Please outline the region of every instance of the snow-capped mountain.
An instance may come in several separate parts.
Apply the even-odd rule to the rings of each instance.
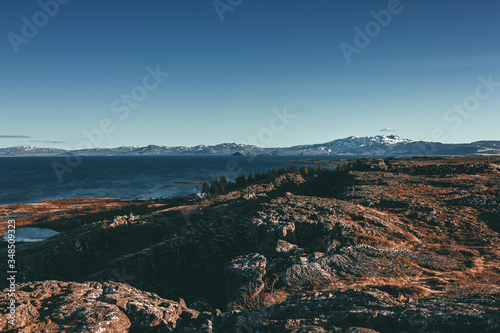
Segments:
[[[245,151],[249,150],[262,152],[263,149],[255,146],[231,143],[222,143],[224,144],[212,145],[200,145],[192,147],[180,146],[172,147],[155,145],[151,145],[143,147],[129,147],[107,148],[85,149],[87,150],[71,151],[66,153],[77,153],[80,155],[157,155],[230,155],[238,151]]]
[[[291,147],[286,149],[295,154],[323,154],[342,155],[349,154],[353,155],[366,154],[371,154],[375,155],[379,154],[383,155],[388,151],[398,147],[398,148],[414,142],[414,141],[407,139],[403,139],[396,135],[382,136],[384,135],[379,135],[375,136],[363,137],[353,136],[328,142],[323,144],[303,145]]]
[[[53,148],[38,148],[34,146],[16,146],[18,147],[0,148],[0,156],[37,156],[58,155],[66,152],[66,150]]]
[[[321,155],[392,156],[404,155],[408,156],[419,155],[476,155],[489,154],[500,155],[500,141],[481,141],[465,144],[445,144],[437,142],[417,141],[401,138],[396,135],[378,135],[363,137],[353,136],[320,144],[301,145],[283,148],[263,148],[252,145],[229,143],[224,143],[216,145],[200,145],[192,147],[180,146],[174,147],[151,145],[144,147],[134,147],[126,146],[114,148],[98,148],[79,150],[68,150],[49,148],[37,148],[33,146],[23,146],[0,149],[0,156],[52,156],[72,154],[87,156],[113,156],[136,155],[229,155],[236,154],[241,156],[246,155]]]
[[[413,140],[407,139],[403,139],[396,135],[391,135],[387,136],[383,135],[379,135],[375,136],[370,136],[366,137],[352,136],[347,138],[335,140],[325,144],[332,147],[353,148],[378,145],[383,145],[388,146],[398,144],[415,142]]]

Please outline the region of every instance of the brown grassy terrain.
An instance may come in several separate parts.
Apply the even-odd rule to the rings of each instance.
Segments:
[[[282,175],[197,202],[186,199],[139,202],[120,202],[107,199],[73,200],[42,203],[43,209],[33,205],[1,207],[2,212],[31,211],[37,213],[23,218],[21,223],[49,227],[62,233],[42,242],[18,245],[17,255],[25,303],[32,304],[32,290],[56,288],[51,280],[80,282],[75,290],[96,285],[101,295],[83,299],[87,303],[109,301],[105,286],[108,280],[122,283],[118,289],[124,290],[116,304],[128,304],[143,291],[152,292],[164,298],[151,307],[152,316],[165,316],[161,305],[182,298],[175,306],[180,311],[167,321],[158,320],[150,323],[139,320],[129,306],[110,309],[119,317],[128,318],[131,332],[140,331],[146,326],[184,332],[198,331],[225,332],[247,327],[245,331],[276,332],[351,332],[363,329],[367,332],[458,332],[497,331],[500,327],[500,160],[482,157],[448,158],[432,159],[365,159],[350,161],[338,170]],[[54,326],[52,318],[66,318],[60,309],[50,307],[31,321],[36,328]],[[78,319],[90,325],[91,316]],[[90,209],[74,209],[75,204]],[[130,210],[140,217],[129,217]],[[76,308],[81,301],[73,300]],[[35,285],[26,281],[41,281]]]

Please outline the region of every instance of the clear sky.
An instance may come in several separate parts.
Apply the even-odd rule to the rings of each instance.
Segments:
[[[99,147],[159,145],[180,145],[215,144],[223,142],[256,143],[261,146],[285,146],[324,142],[353,135],[360,136],[394,134],[410,139],[452,142],[469,142],[479,140],[500,140],[500,2],[496,0],[473,1],[397,0],[384,1],[316,0],[222,0],[214,2],[187,0],[139,1],[50,0],[32,1],[4,0],[0,4],[0,146],[33,145],[40,147],[75,148],[86,140]],[[282,119],[284,110],[293,117]]]

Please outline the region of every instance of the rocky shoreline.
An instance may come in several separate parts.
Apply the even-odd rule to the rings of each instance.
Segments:
[[[0,295],[0,331],[7,332],[431,332],[494,332],[500,330],[500,168],[499,162],[468,157],[449,159],[355,159],[334,171],[328,170],[307,174],[287,174],[264,180],[203,200],[188,198],[126,202],[109,199],[59,201],[31,206],[0,206],[1,215],[31,212],[18,218],[19,225],[51,228],[61,233],[41,242],[16,244],[17,277],[17,305],[15,326],[8,324],[8,289]],[[4,275],[8,258],[5,248],[0,254]],[[8,288],[7,275],[1,277],[0,288]]]

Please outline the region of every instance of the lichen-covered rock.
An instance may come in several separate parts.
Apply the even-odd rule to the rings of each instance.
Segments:
[[[124,225],[125,226],[134,223],[135,220],[136,222],[136,216],[132,215],[125,215],[123,216],[116,216],[113,220],[109,225],[110,228],[113,228]]]
[[[122,333],[131,330],[163,332],[171,332],[184,312],[190,320],[198,317],[198,311],[182,307],[179,303],[164,299],[152,293],[144,292],[125,284],[108,281],[104,283],[90,282],[83,283],[50,281],[45,281],[21,283],[17,292],[17,301],[15,325],[10,325],[6,305],[9,301],[6,291],[0,295],[0,327],[1,331],[15,330],[21,332],[76,332],[95,333],[99,332]]]
[[[243,297],[248,297],[252,298],[259,294],[263,290],[264,286],[263,278],[266,273],[266,258],[260,254],[256,253],[238,257],[232,260],[225,270],[225,275],[227,295],[228,299],[238,302]]]
[[[276,252],[280,253],[284,253],[284,254],[288,253],[297,248],[297,245],[289,243],[281,239],[277,241],[276,250]]]
[[[192,317],[197,317],[197,311],[182,308],[181,304],[176,302],[164,299],[152,293],[144,292],[125,284],[109,281],[102,284],[103,291],[102,295],[99,299],[107,303],[116,305],[119,309],[125,313],[132,323],[132,328],[143,327],[155,327],[159,329],[175,328],[177,322],[184,310],[192,313]]]

